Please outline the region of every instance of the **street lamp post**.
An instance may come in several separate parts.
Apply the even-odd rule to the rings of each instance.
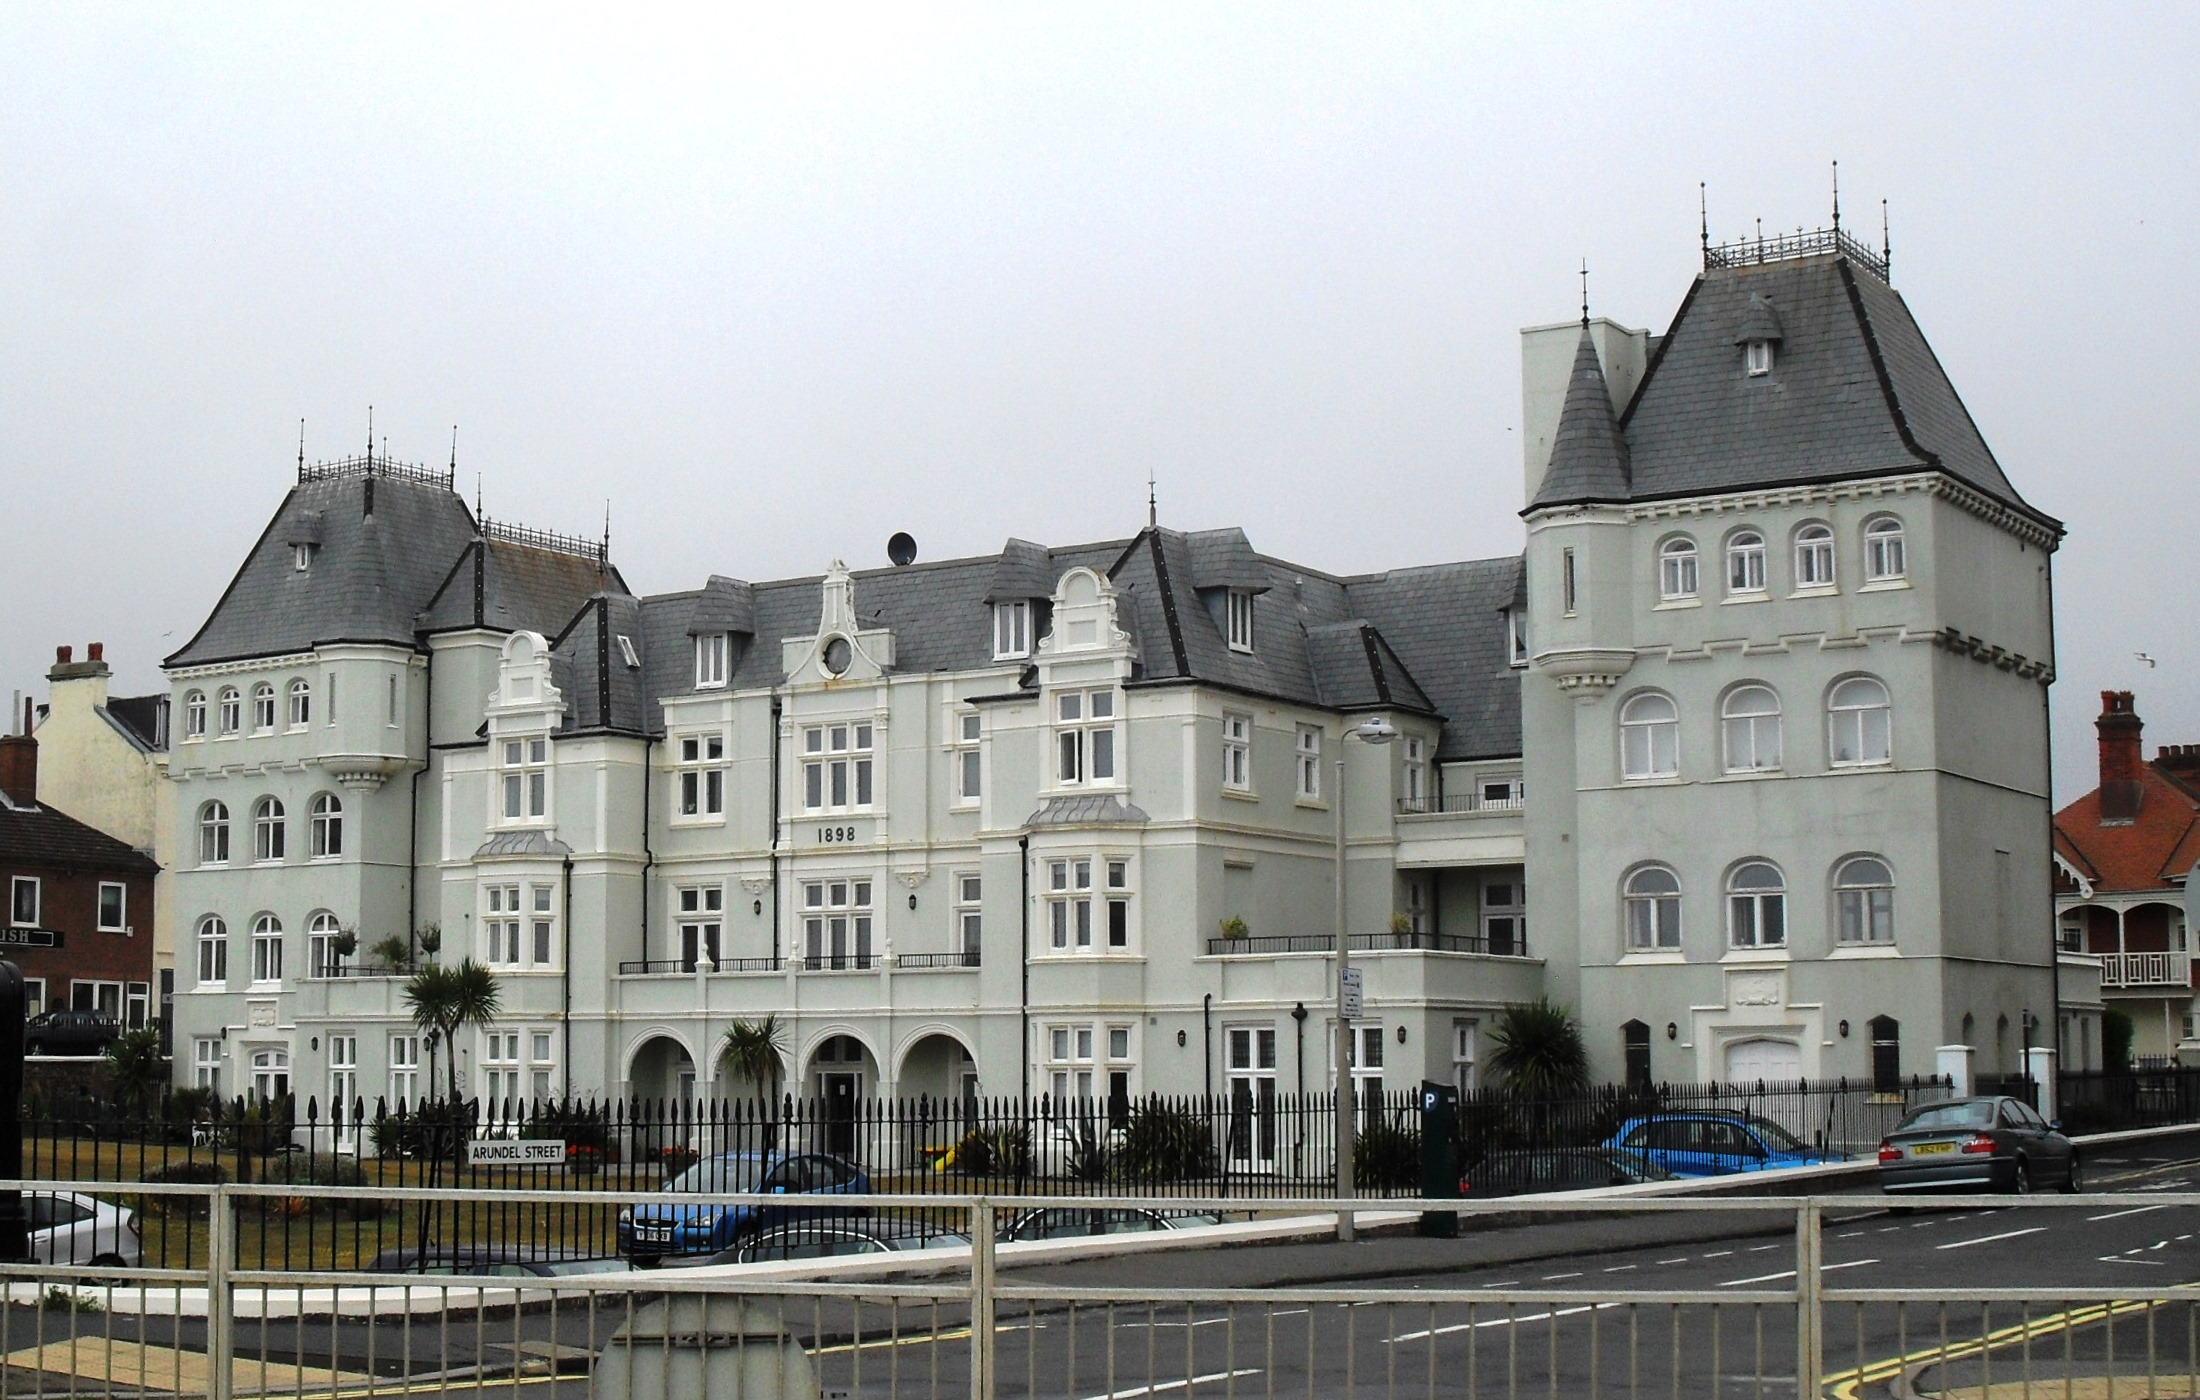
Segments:
[[[1355,1193],[1356,1114],[1352,1023],[1347,1014],[1347,987],[1352,969],[1347,922],[1346,885],[1345,740],[1356,737],[1369,744],[1384,745],[1398,738],[1398,731],[1380,716],[1371,716],[1342,733],[1336,758],[1336,782],[1332,800],[1334,808],[1334,853],[1335,939],[1337,958],[1335,1063],[1338,1069],[1335,1102],[1336,1134],[1336,1194],[1341,1203],[1349,1203]],[[1345,1243],[1356,1238],[1355,1217],[1348,1204],[1340,1204],[1336,1238]]]

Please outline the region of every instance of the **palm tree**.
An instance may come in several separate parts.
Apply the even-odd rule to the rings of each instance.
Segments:
[[[110,1070],[110,1087],[122,1105],[142,1113],[157,1096],[169,1077],[168,1064],[161,1052],[159,1031],[150,1026],[125,1032],[109,1045],[105,1053]]]
[[[449,1101],[455,1104],[459,1099],[455,1038],[458,1031],[469,1026],[478,1029],[490,1026],[500,1012],[500,993],[496,978],[488,968],[469,957],[451,968],[434,963],[419,970],[406,983],[404,997],[415,1025],[424,1032],[439,1036],[446,1050],[450,1086]]]
[[[773,1108],[783,1063],[784,1039],[783,1028],[773,1013],[756,1021],[736,1020],[728,1028],[721,1046],[720,1056],[734,1072],[757,1086],[764,1110],[764,1145],[768,1150],[776,1141]]]
[[[1532,1002],[1509,1005],[1500,1014],[1492,1027],[1490,1067],[1514,1093],[1526,1099],[1549,1100],[1583,1095],[1590,1087],[1587,1055],[1582,1036],[1569,1007],[1543,996]]]

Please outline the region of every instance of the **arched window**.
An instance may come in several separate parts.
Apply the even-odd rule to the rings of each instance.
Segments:
[[[1809,524],[1798,530],[1795,536],[1795,587],[1800,588],[1829,588],[1835,585],[1835,556],[1833,531],[1823,524]]]
[[[254,860],[259,861],[281,861],[285,855],[285,815],[283,804],[276,798],[270,796],[261,798],[254,811]]]
[[[207,697],[203,692],[194,690],[187,693],[184,703],[184,739],[189,740],[200,740],[206,736],[208,713]]]
[[[1728,693],[1722,705],[1722,730],[1725,771],[1739,773],[1775,770],[1781,766],[1781,730],[1780,707],[1776,693],[1764,685],[1751,684],[1738,687]]]
[[[1763,535],[1755,530],[1744,530],[1730,536],[1727,546],[1727,588],[1729,593],[1739,594],[1764,592],[1766,588],[1765,547]]]
[[[1659,583],[1661,598],[1665,600],[1696,598],[1699,590],[1697,549],[1693,539],[1677,537],[1664,542],[1659,551]]]
[[[228,946],[226,925],[219,917],[210,915],[200,921],[197,931],[197,983],[203,986],[221,986],[227,983]]]
[[[343,811],[340,800],[334,794],[324,793],[314,797],[310,811],[310,855],[315,858],[327,858],[341,856],[343,848]]]
[[[1652,1082],[1651,1049],[1651,1031],[1648,1025],[1638,1019],[1632,1019],[1622,1024],[1625,1082],[1632,1087],[1640,1088],[1649,1086]]]
[[[294,729],[307,727],[310,722],[311,700],[311,685],[306,679],[299,678],[291,681],[288,688],[288,724]]]
[[[1906,547],[1904,527],[1899,519],[1883,516],[1868,522],[1864,534],[1865,575],[1868,581],[1882,581],[1906,577]]]
[[[1626,947],[1628,951],[1676,950],[1680,948],[1682,935],[1681,887],[1677,876],[1668,868],[1661,866],[1644,866],[1628,875],[1623,891],[1626,929]]]
[[[1873,1086],[1876,1091],[1892,1091],[1900,1088],[1899,1039],[1899,1022],[1894,1018],[1883,1015],[1870,1019],[1869,1028]]]
[[[1631,697],[1622,707],[1620,713],[1623,776],[1629,781],[1678,776],[1678,728],[1677,709],[1670,697],[1654,692],[1645,692]]]
[[[349,971],[348,954],[338,951],[335,945],[343,932],[335,914],[325,911],[314,914],[309,924],[309,976],[316,978],[344,976]]]
[[[276,697],[274,688],[271,683],[261,682],[254,687],[252,696],[253,706],[253,730],[257,733],[271,732],[276,726]]]
[[[1853,766],[1883,764],[1891,762],[1891,704],[1885,685],[1872,677],[1854,677],[1838,683],[1829,695],[1829,753],[1834,766]]]
[[[256,919],[253,929],[252,944],[252,978],[254,983],[279,983],[283,975],[283,932],[280,920],[271,914],[263,914]]]
[[[220,735],[225,736],[235,735],[242,726],[242,700],[239,692],[232,686],[220,691],[218,722]]]
[[[1888,865],[1874,857],[1856,857],[1841,863],[1835,874],[1838,940],[1842,945],[1893,944],[1895,936],[1893,917],[1893,879]]]
[[[1730,945],[1736,948],[1778,948],[1785,946],[1785,880],[1777,867],[1765,862],[1748,862],[1736,868],[1729,880],[1729,925]]]
[[[219,801],[209,801],[201,808],[199,820],[200,846],[200,860],[202,864],[227,863],[230,851],[230,818],[226,805]]]

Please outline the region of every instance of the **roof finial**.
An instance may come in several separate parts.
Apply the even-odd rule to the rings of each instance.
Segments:
[[[1888,207],[1887,200],[1882,198],[1882,263],[1891,276],[1891,245],[1888,229]]]
[[[1585,258],[1581,262],[1580,274],[1581,282],[1581,323],[1584,329],[1588,328],[1590,320],[1588,285],[1588,271]]]
[[[483,514],[482,489],[482,473],[477,469],[476,495],[474,512],[477,530],[477,536],[481,531],[482,524],[485,518]]]
[[[456,447],[458,432],[458,426],[454,424],[453,429],[450,462],[450,470],[455,478],[455,467]]]
[[[1708,267],[1710,245],[1708,229],[1707,183],[1699,181],[1700,243]]]
[[[305,438],[306,420],[302,417],[300,421],[300,431],[297,462],[301,478],[302,480],[305,468]]]
[[[373,407],[370,403],[368,407],[367,420],[367,440],[366,453],[370,474],[372,468],[374,455]]]
[[[611,524],[611,500],[606,498],[603,532],[598,556],[599,572],[607,565]]]
[[[1839,234],[1841,225],[1839,196],[1838,173],[1838,159],[1832,160],[1832,227],[1835,234]]]
[[[1158,522],[1157,496],[1154,470],[1150,466],[1148,484],[1149,528],[1157,528]]]

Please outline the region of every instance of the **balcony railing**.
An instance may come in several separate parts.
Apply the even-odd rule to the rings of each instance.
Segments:
[[[955,952],[896,954],[895,963],[898,968],[921,970],[976,968],[980,966],[980,950],[974,948]]]
[[[2191,985],[2189,953],[2173,951],[2101,953],[2101,984],[2104,988],[2115,987],[2163,986],[2187,987]]]
[[[692,974],[701,967],[702,960],[694,958],[622,961],[619,965],[620,975],[655,975]],[[780,971],[783,964],[781,958],[759,957],[717,959],[709,970],[724,973],[751,973]]]
[[[1524,957],[1528,955],[1523,938],[1491,939],[1478,935],[1458,935],[1386,931],[1351,935],[1351,948],[1356,952],[1426,951]],[[1206,952],[1211,956],[1272,956],[1286,954],[1327,954],[1334,951],[1334,935],[1324,934],[1250,936],[1239,938],[1209,938]]]
[[[856,953],[829,954],[791,959],[789,964],[797,971],[840,971],[871,970],[884,964],[883,955],[867,952]]]
[[[1424,815],[1481,812],[1520,811],[1526,806],[1522,797],[1514,796],[1500,799],[1484,797],[1472,791],[1417,798],[1398,798],[1394,804],[1398,815]]]

